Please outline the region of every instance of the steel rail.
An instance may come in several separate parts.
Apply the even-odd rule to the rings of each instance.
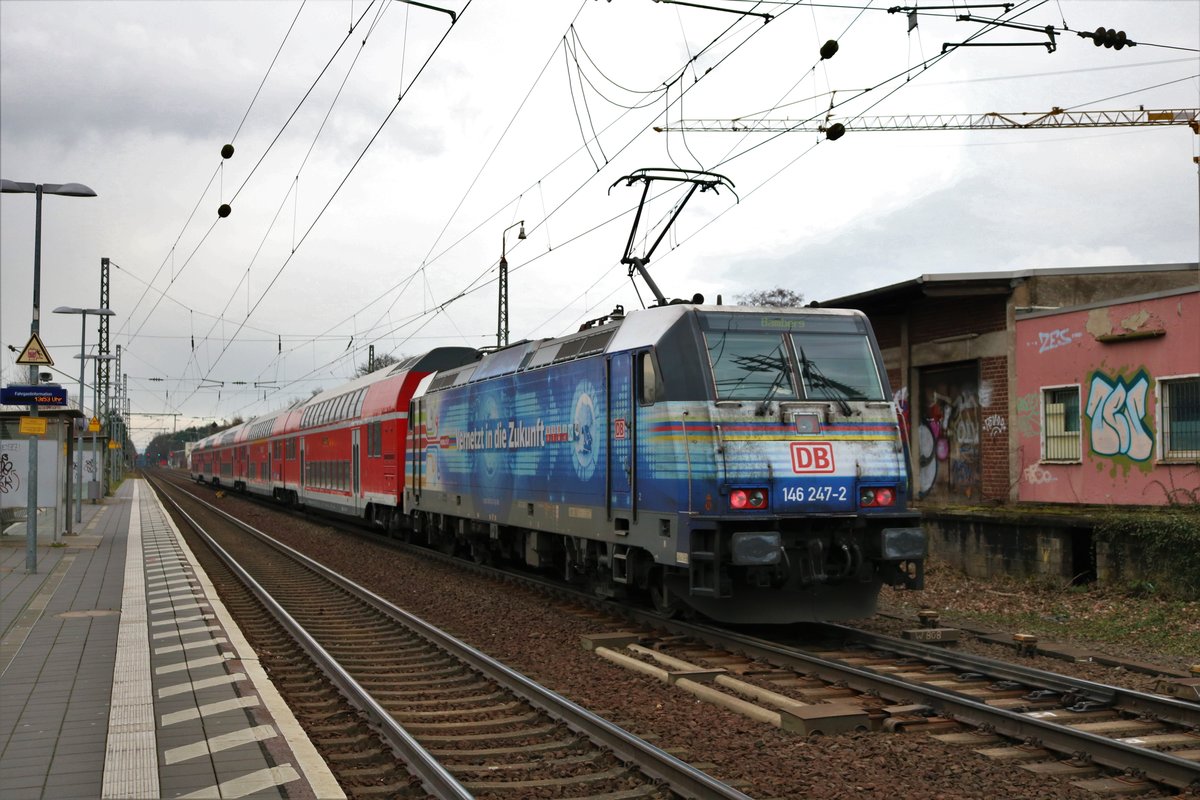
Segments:
[[[672,621],[670,629],[688,633],[710,643],[779,665],[814,673],[824,680],[845,681],[851,688],[926,706],[941,715],[1012,738],[1034,742],[1047,749],[1070,755],[1085,753],[1096,763],[1119,770],[1132,770],[1152,781],[1179,788],[1200,784],[1200,765],[1166,752],[1152,750],[988,705],[959,692],[911,683],[872,670],[825,659],[795,651],[740,634],[706,626]]]
[[[1001,680],[1009,680],[1031,685],[1035,688],[1047,688],[1063,694],[1073,694],[1079,698],[1116,706],[1135,714],[1153,717],[1159,721],[1200,730],[1200,705],[1184,700],[1089,681],[1021,665],[1005,662],[974,654],[960,653],[876,633],[863,631],[847,626],[825,623],[824,627],[873,647],[913,657],[932,659],[965,672],[980,672]]]
[[[159,494],[171,503],[212,550],[268,609],[355,707],[365,714],[393,750],[421,781],[424,789],[441,800],[472,800],[474,796],[429,753],[351,676],[335,660],[225,549],[221,547],[181,505],[165,491],[159,490]],[[192,494],[196,501],[229,519],[228,515]],[[148,479],[153,487],[158,488],[155,481]],[[238,525],[244,527],[244,523],[233,520]]]
[[[752,800],[748,795],[718,780],[537,683],[469,645],[437,628],[289,546],[188,492],[195,500],[258,539],[369,604],[382,613],[396,619],[433,643],[494,681],[511,690],[527,702],[565,723],[571,728],[611,751],[622,761],[634,764],[649,777],[664,783],[673,791],[686,797],[711,798],[718,800]]]
[[[731,631],[678,620],[668,620],[657,614],[628,607],[617,607],[602,603],[592,596],[536,577],[499,570],[412,545],[392,541],[391,546],[487,575],[519,580],[579,602],[589,602],[630,620],[663,628],[672,633],[690,635],[709,644],[713,644],[779,665],[809,672],[831,682],[845,681],[853,688],[910,703],[928,706],[931,710],[973,726],[986,728],[1008,738],[1036,742],[1047,749],[1070,756],[1084,752],[1096,763],[1118,770],[1132,770],[1153,781],[1179,788],[1200,784],[1200,765],[1167,753],[1144,748],[987,705],[958,692],[911,683],[871,670],[824,659]],[[326,518],[321,520],[343,531],[368,538],[370,534]]]

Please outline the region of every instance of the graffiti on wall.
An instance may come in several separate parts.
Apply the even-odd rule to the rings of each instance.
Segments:
[[[997,414],[993,414],[984,419],[983,430],[989,437],[993,438],[1004,435],[1007,430],[1007,426],[1004,416]]]
[[[1016,407],[1016,426],[1021,436],[1029,436],[1038,433],[1040,429],[1040,404],[1038,392],[1031,392],[1017,398]]]
[[[1093,453],[1109,458],[1123,456],[1137,462],[1145,462],[1153,452],[1154,438],[1147,416],[1147,398],[1150,386],[1149,378],[1144,369],[1138,371],[1129,381],[1122,375],[1110,376],[1098,371],[1092,373],[1085,412],[1090,421],[1090,440]]]
[[[1042,465],[1038,463],[1033,463],[1026,467],[1023,472],[1023,477],[1026,482],[1032,485],[1040,485],[1056,481],[1056,477]]]
[[[1038,333],[1038,352],[1043,353],[1071,344],[1076,340],[1082,337],[1082,332],[1073,332],[1068,328],[1061,328],[1048,331],[1043,331]]]
[[[920,423],[916,431],[919,460],[919,496],[945,500],[968,500],[976,496],[980,489],[980,413],[978,369],[975,364],[963,367],[928,369],[922,371],[921,382]]]
[[[902,386],[893,393],[893,402],[895,406],[901,433],[903,443],[907,446],[909,437],[910,425],[910,413],[909,394],[907,386]]]

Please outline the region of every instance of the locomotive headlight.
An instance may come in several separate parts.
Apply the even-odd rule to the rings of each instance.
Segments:
[[[758,488],[751,489],[735,489],[730,492],[730,507],[735,510],[761,510],[768,507],[768,495],[766,489]]]
[[[927,554],[927,539],[923,528],[886,528],[881,531],[880,550],[882,558],[886,560],[920,560],[925,558]]]
[[[772,565],[780,563],[782,556],[781,535],[777,532],[737,532],[732,535],[731,540],[732,561],[736,565],[758,566],[767,565]]]

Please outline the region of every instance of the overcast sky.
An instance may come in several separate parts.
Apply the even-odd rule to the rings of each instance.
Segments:
[[[799,5],[712,0],[715,6],[775,15],[773,20],[643,0],[454,0],[451,15],[396,2],[65,2],[0,0],[0,176],[14,181],[87,184],[99,195],[90,199],[47,196],[43,204],[41,335],[56,362],[57,380],[77,391],[81,324],[50,309],[99,306],[100,259],[111,258],[111,345],[122,345],[139,449],[160,429],[261,414],[350,378],[373,343],[377,354],[412,354],[440,345],[494,346],[497,326],[497,262],[508,250],[511,340],[560,335],[614,308],[651,302],[651,293],[620,264],[642,187],[613,183],[640,168],[702,169],[724,175],[737,191],[696,193],[649,262],[653,277],[668,297],[725,297],[781,285],[819,301],[937,272],[1194,262],[1200,253],[1198,138],[1187,126],[1023,131],[854,132],[859,116],[1200,107],[1200,1],[1021,2],[1003,18],[1025,27],[995,27],[938,10],[909,17],[885,11],[896,2]],[[0,211],[0,382],[25,382],[12,353],[30,336],[35,197],[4,193]],[[814,132],[760,134],[655,132],[691,119],[758,116],[822,122],[829,113],[852,130],[836,142]],[[663,193],[644,213],[636,253],[654,240],[681,191]],[[1072,31],[1123,29],[1137,47],[1103,49]],[[821,43],[838,41],[837,55],[821,60]],[[976,20],[994,18],[1001,8],[975,8]],[[947,48],[965,42],[1013,46]],[[89,351],[98,336],[89,316]]]

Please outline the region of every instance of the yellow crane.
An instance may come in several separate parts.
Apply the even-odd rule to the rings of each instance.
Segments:
[[[965,114],[917,114],[853,117],[842,121],[805,119],[797,120],[750,117],[727,119],[693,119],[654,128],[658,132],[717,132],[740,133],[803,132],[825,133],[830,139],[839,139],[846,131],[888,131],[1071,128],[1187,125],[1200,135],[1200,108],[1074,111],[1055,107],[1048,112],[1033,112]]]

